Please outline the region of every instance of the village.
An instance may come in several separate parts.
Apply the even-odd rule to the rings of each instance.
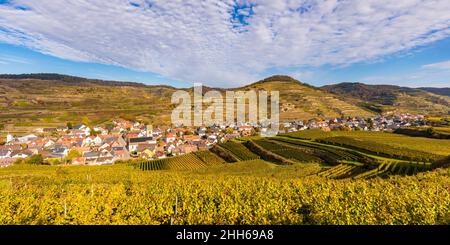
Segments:
[[[55,128],[38,128],[29,134],[22,136],[7,135],[5,143],[0,146],[0,166],[4,167],[34,157],[46,164],[103,165],[138,158],[151,160],[186,154],[211,148],[214,144],[222,143],[235,138],[249,136],[267,136],[272,134],[271,129],[257,124],[253,125],[244,123],[229,125],[215,125],[207,127],[175,127],[146,125],[138,122],[133,122],[122,119],[112,120],[112,125],[90,127],[83,124],[75,125],[69,124]],[[400,114],[402,115],[382,116],[367,118],[354,117],[350,118],[333,118],[329,120],[288,121],[280,123],[280,129],[277,133],[292,132],[301,130],[320,129],[324,131],[342,130],[389,131],[402,127],[421,126],[427,124],[424,115]]]

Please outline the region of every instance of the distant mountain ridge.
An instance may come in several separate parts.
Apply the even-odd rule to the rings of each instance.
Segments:
[[[13,79],[17,80],[26,79],[31,79],[53,81],[58,81],[70,84],[81,84],[85,83],[102,85],[109,86],[128,86],[139,87],[154,86],[152,85],[147,85],[143,83],[136,82],[118,81],[106,80],[96,79],[92,79],[74,76],[58,74],[56,73],[34,73],[30,74],[0,74],[0,79]],[[161,86],[173,88],[172,86],[164,85],[154,85],[157,86]]]
[[[419,89],[427,91],[435,94],[447,96],[450,96],[450,88],[442,88],[426,87],[420,87]]]
[[[392,85],[371,85],[360,83],[341,83],[337,84],[320,87],[329,92],[337,95],[346,100],[377,112],[401,112],[443,114],[450,112],[450,97],[445,94],[446,88],[427,88],[429,89],[403,87]]]

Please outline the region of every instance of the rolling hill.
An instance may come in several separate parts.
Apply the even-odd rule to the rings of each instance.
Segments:
[[[56,74],[26,74],[24,75],[0,75],[0,127],[2,133],[9,132],[17,134],[28,132],[35,127],[48,127],[61,125],[67,122],[95,124],[99,124],[118,117],[129,119],[135,119],[155,124],[169,124],[171,112],[174,107],[170,102],[171,95],[178,89],[163,85],[152,86],[139,83],[97,80]],[[273,76],[240,88],[231,89],[236,91],[250,89],[280,92],[280,119],[283,120],[339,117],[340,116],[370,116],[382,109],[383,112],[396,109],[403,112],[438,113],[443,114],[449,112],[450,98],[421,90],[388,86],[373,86],[361,84],[348,84],[332,85],[319,88],[303,83],[287,76]],[[215,88],[204,88],[205,91]],[[184,89],[191,92],[193,89]],[[224,92],[223,88],[218,90]]]
[[[322,89],[338,96],[346,101],[377,112],[388,113],[403,113],[440,114],[446,114],[450,113],[450,97],[445,95],[445,90],[437,88],[431,89],[419,89],[389,85],[369,85],[361,83],[341,83],[339,84],[323,86]]]
[[[162,122],[169,120],[171,111],[170,98],[175,89],[167,86],[149,86],[137,83],[112,82],[49,74],[41,74],[37,75],[26,75],[13,77],[9,76],[0,76],[0,123],[4,130],[19,134],[28,131],[30,127],[47,126],[54,126],[64,124],[69,121],[79,123],[98,124],[119,117],[131,119],[136,118],[143,121]]]
[[[289,120],[319,118],[328,118],[344,116],[369,116],[373,114],[372,112],[341,99],[337,96],[333,94],[310,85],[301,82],[287,76],[273,76],[257,82],[239,89],[248,90],[253,89],[257,91],[261,90],[270,91],[280,91],[280,118]]]

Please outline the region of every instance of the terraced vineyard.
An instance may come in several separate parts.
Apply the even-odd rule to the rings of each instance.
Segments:
[[[389,175],[413,175],[422,172],[426,171],[431,170],[431,165],[424,163],[401,162],[393,161],[387,161],[382,163],[376,167],[367,166],[359,166],[352,164],[342,164],[328,169],[317,174],[319,176],[327,178],[336,179],[348,178],[359,179],[366,179],[376,177],[385,177]]]
[[[199,151],[194,153],[198,158],[209,165],[216,165],[220,164],[225,163],[225,160],[224,160],[215,154],[209,151]]]
[[[322,159],[327,163],[332,164],[338,164],[343,161],[351,161],[365,163],[372,163],[377,162],[377,160],[364,155],[353,150],[341,149],[336,148],[312,142],[303,141],[299,140],[279,137],[277,138],[273,138],[272,140],[284,143],[291,145],[300,149],[312,151],[315,155]]]
[[[301,163],[317,163],[322,165],[335,166],[317,174],[323,177],[335,179],[350,178],[372,178],[377,176],[384,177],[391,175],[413,175],[417,173],[431,170],[434,162],[443,156],[429,152],[424,152],[404,147],[396,147],[368,140],[367,135],[373,138],[373,133],[357,133],[363,136],[359,139],[350,137],[340,136],[341,132],[330,134],[323,132],[312,130],[301,137],[291,134],[269,138],[252,138],[218,144],[209,151],[202,151],[177,157],[148,161],[143,161],[134,165],[143,170],[189,170],[222,164],[226,162],[239,162],[253,160],[261,158],[269,162],[281,165],[291,165]],[[326,135],[337,135],[333,137],[323,137]],[[391,134],[383,134],[389,137]]]
[[[371,178],[377,176],[383,177],[389,175],[412,175],[417,173],[431,170],[432,166],[431,162],[417,161],[418,160],[429,160],[425,157],[421,158],[417,151],[406,149],[395,154],[391,151],[381,153],[366,151],[362,148],[354,147],[343,144],[339,144],[325,140],[316,140],[320,142],[278,137],[271,140],[296,146],[300,148],[310,148],[314,150],[314,154],[321,157],[328,163],[340,164],[335,167],[320,173],[319,176],[336,179],[345,178]],[[411,156],[418,156],[415,158],[411,157],[414,161],[400,160],[398,156],[406,156],[406,152]],[[372,156],[364,152],[378,155],[389,156],[389,152],[393,153],[392,159]],[[334,139],[344,140],[341,137],[334,137]],[[366,145],[370,145],[371,142],[365,142]],[[429,153],[424,156],[434,155]],[[375,149],[385,149],[380,147]],[[437,155],[434,159],[439,159]],[[349,149],[343,148],[348,147]]]
[[[337,137],[333,137],[316,140],[319,142],[329,144],[342,146],[366,152],[377,155],[399,159],[415,161],[430,162],[435,161],[443,157],[442,156],[422,151],[414,150],[406,148],[400,147],[393,147],[388,145],[370,141],[366,140],[360,140],[348,137],[341,136]]]
[[[411,175],[417,174],[419,172],[421,172],[431,170],[431,164],[427,163],[415,162],[398,162],[388,161],[379,165],[377,169],[380,173],[385,174]]]
[[[273,153],[288,159],[303,163],[313,163],[311,162],[320,163],[324,161],[317,156],[313,155],[313,152],[306,149],[302,149],[281,144],[271,141],[264,139],[256,140],[254,142],[261,147],[266,150]]]
[[[295,132],[286,133],[280,135],[283,136],[299,139],[310,140],[314,140],[316,139],[330,137],[330,133],[324,131],[320,129],[313,129],[309,130],[303,130]]]
[[[135,167],[145,171],[152,170],[192,170],[205,167],[216,165],[224,163],[224,161],[209,151],[200,152],[193,154],[188,154],[180,156],[168,158],[146,161],[142,161],[135,164]]]
[[[311,130],[306,130],[283,134],[282,136],[299,139],[310,140],[318,140],[333,137],[341,137],[339,136],[347,137],[358,140],[373,142],[396,148],[404,148],[438,155],[442,157],[450,156],[450,140],[437,139],[421,137],[414,137],[391,133],[383,132],[349,131],[339,131],[325,132],[319,129],[313,129]]]
[[[318,173],[318,176],[334,179],[340,179],[352,177],[356,175],[366,171],[363,167],[355,165],[347,164],[338,164],[340,165],[331,168],[322,172]]]
[[[243,161],[250,160],[259,159],[260,157],[246,148],[243,144],[232,141],[228,141],[228,142],[220,144],[218,145],[221,147],[227,150],[228,151],[240,160]]]

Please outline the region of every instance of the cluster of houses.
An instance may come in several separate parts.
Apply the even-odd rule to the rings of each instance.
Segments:
[[[201,150],[208,149],[214,145],[234,138],[258,134],[263,135],[273,133],[266,127],[258,125],[250,125],[246,124],[236,125],[200,127],[195,128],[185,127],[162,127],[153,128],[152,126],[120,119],[114,120],[112,126],[108,127],[97,126],[92,128],[82,124],[73,126],[64,126],[53,128],[38,128],[31,134],[18,137],[8,134],[6,139],[6,143],[0,146],[0,166],[9,166],[19,159],[27,158],[33,155],[41,155],[45,162],[53,164],[65,164],[96,165],[111,164],[119,160],[127,160],[131,158],[157,159],[185,154]],[[425,125],[425,118],[420,115],[405,114],[392,116],[382,116],[371,118],[336,118],[328,120],[291,121],[282,123],[279,132],[288,132],[319,128],[325,131],[338,130],[355,130],[378,131],[390,130],[402,127]]]
[[[319,120],[300,121],[286,122],[282,124],[281,132],[291,132],[310,129],[322,129],[323,131],[346,130],[352,131],[356,130],[371,131],[390,131],[404,127],[421,126],[426,125],[426,120],[423,115],[403,114],[398,115],[380,116],[368,118],[358,117],[339,118],[335,118],[328,120]]]
[[[0,166],[8,166],[20,159],[27,158],[33,155],[41,155],[46,163],[55,164],[65,164],[96,165],[111,164],[118,160],[128,160],[132,158],[157,159],[189,153],[210,148],[216,143],[223,142],[233,138],[254,134],[254,127],[245,125],[230,130],[225,127],[205,127],[195,128],[179,127],[175,128],[165,127],[154,128],[150,125],[146,125],[136,122],[132,122],[125,120],[113,120],[113,127],[109,128],[98,126],[92,128],[82,124],[71,127],[63,126],[55,128],[39,128],[32,133],[24,136],[16,137],[10,134],[7,135],[5,144],[0,145]]]

